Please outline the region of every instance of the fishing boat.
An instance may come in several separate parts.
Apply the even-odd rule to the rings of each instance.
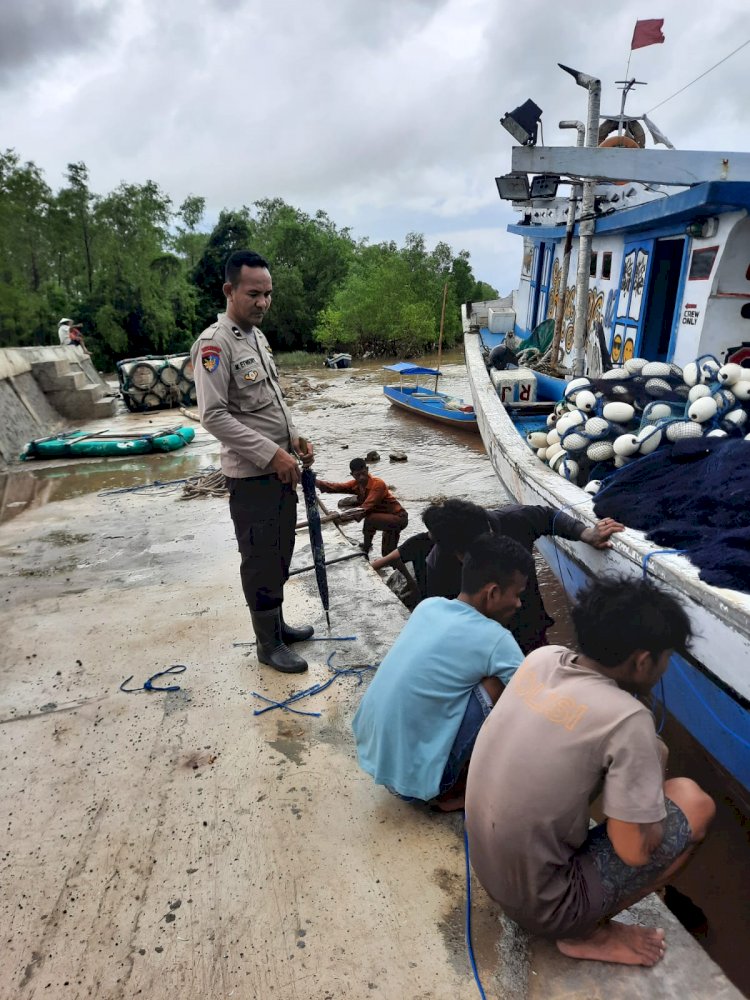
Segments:
[[[438,378],[442,375],[439,370],[403,362],[383,367],[386,371],[397,372],[400,377],[399,385],[384,385],[383,390],[386,397],[392,405],[443,424],[469,431],[478,432],[477,418],[472,405],[465,403],[463,399],[458,399],[437,391]],[[418,384],[418,376],[433,376],[435,380],[435,389]],[[414,377],[415,381],[413,385],[404,385],[403,377]]]
[[[750,154],[675,150],[648,118],[625,115],[625,99],[636,81],[624,82],[620,114],[600,115],[600,81],[563,66],[589,94],[588,123],[564,122],[560,126],[578,128],[578,146],[536,147],[539,108],[529,100],[502,121],[522,144],[512,150],[512,173],[496,180],[501,197],[510,197],[521,218],[507,229],[523,241],[519,286],[505,298],[464,307],[465,355],[479,429],[496,473],[516,502],[562,507],[588,523],[596,521],[594,482],[587,483],[587,466],[564,449],[568,428],[548,447],[529,447],[530,438],[547,446],[557,418],[575,410],[576,388],[585,393],[609,380],[623,389],[636,372],[658,370],[666,376],[653,399],[668,415],[653,423],[662,449],[673,449],[682,435],[731,435],[743,448],[741,426],[748,417],[750,342]],[[750,782],[750,593],[706,584],[694,563],[629,527],[606,552],[548,537],[537,545],[570,597],[592,576],[606,573],[650,577],[677,595],[690,614],[695,634],[689,656],[674,656],[656,697],[747,792]],[[506,398],[491,378],[486,355],[510,335],[519,369],[507,365],[500,373]],[[557,410],[546,417],[507,393],[508,384],[535,379],[536,401]],[[740,426],[730,429],[718,372],[731,371],[738,382],[730,404]],[[638,452],[618,456],[613,440],[607,476],[623,475]],[[637,405],[628,428],[634,441],[651,432]],[[714,409],[709,423],[696,430],[690,407]],[[550,346],[531,340],[543,322],[552,320]],[[667,152],[646,148],[644,124],[656,142],[670,146]],[[601,415],[601,395],[593,391],[585,404]],[[557,186],[568,183],[571,196],[558,199]],[[586,428],[587,413],[579,414],[579,425]]]
[[[345,353],[339,353],[328,356],[325,360],[324,366],[333,369],[346,369],[351,367],[352,363],[352,358],[351,354]]]

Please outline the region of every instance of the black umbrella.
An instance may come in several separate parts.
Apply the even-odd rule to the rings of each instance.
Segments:
[[[325,610],[327,623],[330,631],[329,596],[324,544],[315,485],[315,473],[309,468],[304,468],[301,474],[301,482],[306,508],[309,534],[317,584],[323,608]]]

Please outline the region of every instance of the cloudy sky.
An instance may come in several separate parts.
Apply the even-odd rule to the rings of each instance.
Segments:
[[[324,0],[5,0],[0,5],[0,144],[41,165],[51,186],[60,186],[67,162],[82,160],[88,165],[93,189],[103,193],[123,181],[156,180],[178,205],[188,192],[205,196],[211,224],[220,210],[276,195],[309,212],[324,208],[339,226],[351,226],[356,236],[401,241],[410,230],[470,251],[476,275],[507,292],[515,282],[520,254],[517,238],[503,232],[513,212],[498,200],[493,177],[509,170],[512,140],[497,122],[501,115],[531,96],[542,108],[546,144],[571,141],[556,125],[560,118],[585,118],[586,93],[556,67],[558,60],[603,79],[602,112],[620,109],[614,81],[623,78],[635,19],[663,17],[666,43],[633,52],[630,74],[648,82],[627,105],[631,114],[645,112],[750,38],[749,0],[642,0],[620,5],[595,0]],[[750,150],[750,46],[651,116],[678,148]]]

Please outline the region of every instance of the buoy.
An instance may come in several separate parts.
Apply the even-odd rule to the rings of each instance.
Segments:
[[[529,432],[527,436],[527,442],[533,449],[546,448],[548,441],[548,434],[540,431]]]
[[[688,418],[699,423],[703,423],[713,418],[716,414],[718,409],[717,402],[712,396],[707,397],[702,397],[690,404],[687,413]]]
[[[636,436],[638,443],[638,450],[639,454],[644,455],[650,454],[661,444],[662,432],[657,426],[646,427],[641,429]]]
[[[548,415],[546,419],[546,423],[549,428],[552,428],[557,424],[558,416],[556,412],[553,412]]]
[[[699,382],[699,371],[697,362],[690,362],[683,367],[683,379],[686,385],[693,387]]]
[[[612,442],[604,440],[600,440],[590,443],[586,450],[586,455],[591,461],[596,462],[611,461],[615,454]]]
[[[549,446],[546,451],[546,461],[551,465],[557,455],[565,452],[561,444],[558,442]]]
[[[572,431],[564,435],[561,440],[561,444],[566,452],[573,453],[583,451],[589,443],[588,438],[579,433]]]
[[[644,387],[646,392],[657,399],[661,397],[666,393],[672,392],[670,384],[660,377],[650,377]]]
[[[732,391],[736,398],[736,399],[744,402],[750,400],[750,378],[743,378],[732,385]]]
[[[616,438],[613,444],[613,449],[616,456],[630,457],[637,453],[639,446],[638,438],[633,434],[625,434]]]
[[[585,492],[589,493],[591,496],[596,495],[600,489],[602,484],[600,480],[590,480],[583,488]]]
[[[687,420],[677,420],[667,426],[665,432],[667,439],[673,442],[681,439],[690,438],[696,438],[702,436],[703,432],[702,427],[700,423]]]
[[[635,357],[626,360],[623,366],[628,373],[632,375],[639,375],[642,371],[642,370],[648,363],[647,359]]]
[[[706,437],[726,437],[728,436],[727,432],[719,428],[716,428],[711,431],[707,433]]]
[[[643,417],[649,421],[657,421],[672,417],[673,415],[672,407],[668,403],[658,402],[654,402],[649,405],[644,412]]]
[[[558,422],[556,428],[562,438],[569,430],[585,423],[586,417],[584,413],[577,409],[575,409],[561,418]]]
[[[593,392],[589,390],[581,390],[576,394],[575,403],[578,410],[586,413],[590,413],[595,409],[597,402],[597,398]]]
[[[541,448],[536,451],[536,457],[542,461],[545,461],[547,456],[547,448]]]
[[[742,379],[743,375],[743,369],[741,365],[734,363],[729,363],[722,366],[717,373],[717,378],[720,383],[730,386]]]
[[[557,444],[560,442],[561,437],[560,433],[555,426],[553,429],[549,431],[546,437],[546,445],[551,446]]]
[[[664,362],[655,361],[644,364],[640,372],[643,377],[650,378],[654,377],[663,378],[672,374],[672,366]]]
[[[633,419],[635,411],[633,406],[627,403],[621,402],[611,402],[604,405],[602,413],[603,417],[608,420],[616,423],[625,424]]]
[[[691,387],[688,393],[688,402],[691,403],[697,399],[711,395],[711,391],[709,387],[701,383],[699,383]]]
[[[609,422],[601,417],[590,417],[585,423],[583,429],[590,439],[595,440],[600,440],[606,438],[609,433]]]
[[[745,410],[741,408],[737,408],[731,410],[724,415],[722,419],[722,423],[727,424],[727,423],[734,427],[739,428],[743,427],[747,420],[747,414]]]
[[[566,386],[564,392],[564,396],[566,400],[570,400],[579,390],[591,388],[589,379],[584,377],[577,377],[570,381]]]

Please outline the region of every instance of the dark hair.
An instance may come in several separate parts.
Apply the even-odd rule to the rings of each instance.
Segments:
[[[533,559],[529,552],[516,541],[507,537],[487,533],[475,539],[466,551],[463,564],[461,590],[469,594],[476,593],[488,584],[495,583],[503,590],[511,583],[516,572],[528,578],[533,572]]]
[[[571,613],[579,648],[582,653],[604,667],[614,667],[622,663],[635,651],[646,650],[656,657],[668,649],[684,651],[693,634],[687,613],[679,601],[647,580],[622,577],[602,577],[589,583],[579,594]]]
[[[350,472],[353,473],[367,468],[367,465],[364,459],[360,458],[355,458],[350,461],[349,466]]]
[[[486,511],[481,507],[471,502],[455,498],[449,498],[442,503],[429,506],[422,514],[422,520],[436,544],[447,551],[464,553],[475,539],[489,531],[490,527]]]
[[[242,267],[259,268],[269,269],[269,263],[260,255],[250,250],[240,250],[232,253],[226,261],[225,270],[225,281],[231,284],[233,288],[236,288],[239,282]]]

